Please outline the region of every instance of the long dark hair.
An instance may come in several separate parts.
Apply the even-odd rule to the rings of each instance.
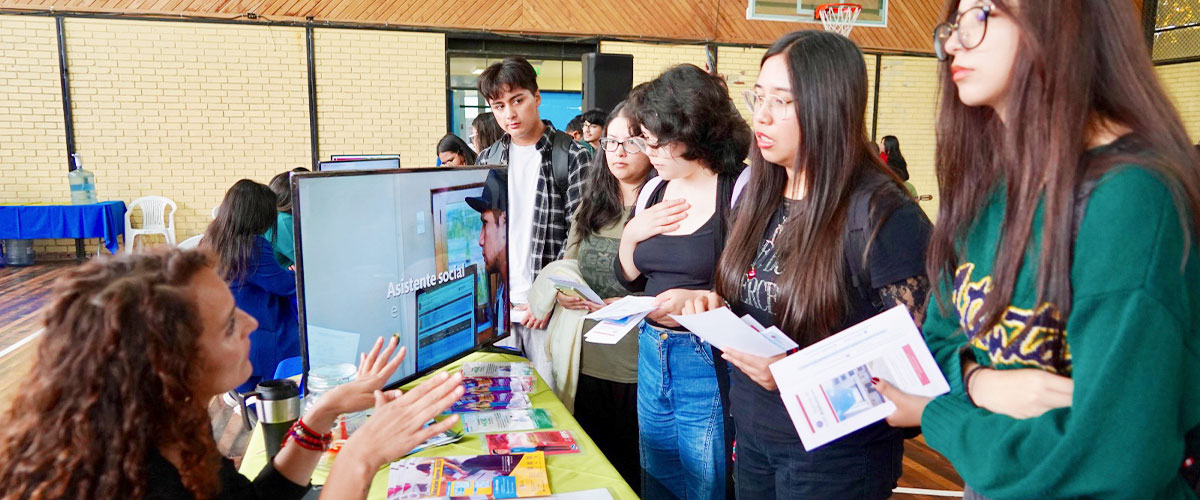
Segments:
[[[464,160],[464,165],[476,165],[476,155],[470,147],[460,138],[454,134],[447,134],[437,143],[437,153],[452,152],[461,155]]]
[[[584,190],[584,195],[576,214],[574,223],[578,224],[577,241],[581,241],[598,233],[601,229],[614,223],[619,219],[623,211],[622,194],[619,181],[608,168],[604,148],[598,148],[592,166],[589,170],[587,182],[588,188]],[[626,112],[626,102],[620,102],[608,115],[608,119],[603,128],[607,135],[611,122]],[[646,178],[642,180],[642,184],[651,177],[648,170]],[[629,114],[624,114],[624,118],[629,118]]]
[[[39,341],[36,358],[0,427],[0,499],[107,499],[144,498],[147,487],[144,470],[149,454],[166,447],[178,449],[186,466],[179,471],[184,488],[196,498],[210,498],[219,486],[220,457],[213,438],[205,401],[195,401],[192,390],[203,363],[198,345],[202,325],[189,286],[192,277],[211,264],[205,252],[169,249],[140,254],[95,258],[73,269],[55,283],[51,301],[44,315],[44,334]]]
[[[1100,176],[1116,164],[1131,161],[1155,171],[1171,191],[1186,235],[1186,257],[1200,216],[1200,179],[1196,157],[1179,117],[1157,79],[1131,3],[1062,1],[1038,3],[1038,8],[1012,8],[1012,1],[992,0],[996,7],[1012,17],[1021,33],[1005,110],[1007,127],[989,107],[968,107],[960,101],[946,61],[941,65],[942,99],[937,131],[937,170],[940,194],[938,221],[929,244],[927,263],[930,279],[952,279],[959,262],[955,249],[989,197],[1002,180],[1006,187],[1006,206],[992,274],[992,290],[979,315],[979,332],[988,332],[1010,303],[1032,233],[1034,212],[1043,201],[1041,248],[1037,250],[1037,303],[1054,303],[1063,322],[1069,316],[1072,294],[1070,282],[1076,199],[1081,183]],[[1129,128],[1142,153],[1134,159],[1126,155],[1084,155],[1101,119]],[[943,13],[945,20],[957,14],[958,0],[947,0]],[[939,296],[939,306],[948,309],[947,299]]]
[[[220,274],[226,279],[232,282],[238,282],[245,277],[255,256],[256,239],[276,223],[276,198],[274,192],[268,187],[248,179],[243,179],[236,182],[227,192],[218,210],[217,218],[209,225],[201,244],[210,249],[216,255]]]
[[[680,64],[665,71],[652,81],[641,84],[632,90],[627,100],[634,129],[644,127],[656,136],[660,144],[673,141],[684,145],[686,149],[681,155],[683,159],[701,162],[718,174],[738,173],[747,155],[752,139],[750,127],[738,112],[729,96],[725,80],[690,64]]]
[[[474,145],[478,146],[477,152],[481,153],[504,136],[504,132],[491,112],[486,112],[478,114],[472,122],[472,126],[475,131]]]
[[[780,264],[778,299],[773,308],[780,327],[802,345],[808,345],[835,332],[848,312],[849,291],[844,279],[843,234],[848,202],[854,189],[870,175],[886,175],[891,180],[878,189],[900,189],[899,180],[887,172],[878,156],[870,151],[864,121],[867,91],[866,70],[862,54],[855,44],[843,36],[822,31],[806,30],[787,34],[770,47],[761,61],[782,53],[787,59],[796,115],[800,131],[798,154],[794,165],[782,166],[767,162],[756,145],[751,151],[752,178],[741,197],[724,253],[717,268],[716,291],[733,302],[742,298],[742,284],[772,215],[783,202],[788,177],[784,167],[803,175],[805,196],[798,201],[775,243]],[[871,213],[881,213],[893,208],[877,202]],[[877,196],[876,200],[900,198]]]
[[[907,163],[900,150],[898,138],[891,135],[882,137],[883,149],[883,154],[887,156],[886,164],[901,180],[905,181],[909,180],[909,174],[907,170]]]

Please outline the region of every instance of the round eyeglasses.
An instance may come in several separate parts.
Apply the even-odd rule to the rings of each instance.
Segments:
[[[992,5],[980,5],[971,8],[959,14],[954,22],[944,22],[936,26],[933,31],[933,43],[935,52],[939,60],[946,61],[949,57],[945,46],[950,37],[957,33],[958,41],[964,49],[973,49],[980,45],[986,35],[988,19],[992,12]]]

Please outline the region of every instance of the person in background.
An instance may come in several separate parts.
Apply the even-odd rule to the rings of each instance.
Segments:
[[[539,318],[529,312],[528,297],[534,280],[544,266],[562,257],[573,216],[583,194],[584,179],[591,156],[585,148],[554,128],[551,122],[541,119],[538,109],[541,99],[535,69],[524,57],[513,56],[491,65],[479,76],[477,85],[506,134],[479,155],[480,164],[508,164],[508,211],[510,279],[510,295],[513,306],[512,320],[519,324],[502,344],[520,349],[550,386],[554,386],[550,360],[546,350],[546,328],[550,315]],[[565,165],[554,165],[555,147],[566,147]],[[556,171],[564,173],[564,178],[558,178]]]
[[[209,226],[199,247],[209,249],[216,257],[218,269],[223,279],[227,281],[239,307],[255,319],[257,327],[250,337],[251,344],[250,357],[253,368],[252,375],[237,388],[238,392],[249,392],[260,380],[272,378],[279,361],[300,355],[298,318],[292,304],[296,296],[295,272],[281,266],[276,260],[270,242],[262,235],[277,222],[276,196],[269,187],[244,178],[235,183],[227,192],[218,210],[217,217]]]
[[[641,133],[634,134],[627,105],[621,103],[614,107],[599,143],[601,148],[589,172],[588,186],[575,217],[564,258],[575,259],[586,284],[605,301],[602,305],[558,292],[557,299],[559,306],[568,309],[594,311],[628,294],[617,280],[613,272],[621,235],[642,187],[652,174],[650,161],[633,140]],[[632,332],[613,345],[583,342],[580,354],[579,374],[575,399],[575,417],[636,492],[640,490],[640,463],[637,442],[630,437],[637,435],[637,389],[638,337]],[[583,319],[582,332],[589,330],[597,323]]]
[[[507,174],[492,169],[488,174],[481,196],[465,198],[467,205],[480,213],[482,228],[477,242],[481,249],[487,274],[496,282],[495,293],[488,311],[488,319],[494,322],[496,337],[506,335],[509,327],[508,294],[509,267],[508,263],[507,224],[508,201],[507,196]]]
[[[290,173],[295,172],[309,172],[309,168],[297,167],[288,172],[281,173],[272,178],[269,184],[270,189],[275,193],[277,214],[276,223],[262,235],[270,242],[276,260],[282,267],[291,268],[295,265],[295,254],[292,209],[292,193],[290,185]]]
[[[744,94],[752,114],[756,145],[751,154],[752,176],[741,198],[718,270],[715,290],[683,310],[689,315],[728,305],[736,316],[748,315],[764,326],[777,326],[802,349],[897,305],[904,305],[920,324],[929,287],[923,257],[932,224],[870,147],[863,122],[867,91],[867,73],[862,54],[855,44],[841,35],[808,29],[783,36],[766,51],[754,89]],[[903,433],[881,421],[807,452],[786,409],[769,366],[785,356],[762,357],[727,349],[723,355],[733,366],[729,392],[737,442],[737,498],[742,499],[882,499],[890,497],[902,470]],[[867,199],[864,247],[851,249],[850,229],[854,199]],[[855,257],[865,264],[857,275],[846,263]],[[870,398],[868,382],[857,388]]]
[[[459,166],[472,165],[476,164],[476,154],[465,141],[453,134],[447,134],[437,143],[437,152],[441,166]]]
[[[35,362],[7,412],[0,433],[0,496],[6,500],[39,498],[104,500],[133,499],[298,500],[307,494],[313,470],[324,451],[325,438],[304,429],[331,429],[338,414],[365,410],[375,404],[375,414],[342,446],[321,497],[362,500],[376,471],[430,437],[453,426],[456,416],[423,429],[422,425],[462,396],[461,375],[437,377],[400,396],[398,391],[379,392],[402,361],[404,350],[394,357],[396,340],[385,347],[380,340],[360,365],[355,381],[330,390],[291,430],[292,437],[253,481],[239,474],[232,461],[219,455],[207,409],[212,398],[237,386],[251,374],[248,339],[257,322],[238,307],[207,251],[166,249],[147,253],[95,258],[71,270],[55,284]]]
[[[712,347],[668,317],[681,312],[685,303],[712,290],[715,267],[724,245],[734,187],[750,146],[752,132],[731,101],[724,80],[695,66],[686,64],[672,67],[650,82],[641,84],[631,92],[627,104],[638,137],[627,139],[646,155],[662,181],[645,194],[645,206],[635,206],[632,218],[623,229],[614,266],[619,282],[630,291],[656,297],[659,308],[647,316],[638,333],[637,402],[641,464],[644,471],[641,495],[646,499],[673,498],[717,499],[726,497],[729,450],[719,374],[727,379],[727,365],[713,357]]]
[[[1135,6],[1126,1],[1060,2],[949,0],[934,31],[935,52],[941,59],[936,178],[941,179],[937,225],[929,246],[927,269],[935,290],[922,331],[952,390],[933,400],[906,394],[884,379],[875,385],[898,408],[888,419],[895,425],[921,425],[926,443],[946,457],[966,483],[965,498],[1091,498],[1194,499],[1200,425],[1200,253],[1200,162],[1178,113],[1156,75]]]
[[[582,136],[582,140],[590,146],[593,152],[599,148],[599,141],[603,134],[603,129],[604,125],[607,121],[608,113],[598,108],[593,108],[580,115],[582,122],[581,126]]]
[[[576,141],[582,141],[582,115],[577,115],[569,121],[564,130],[569,135]]]
[[[486,112],[478,114],[472,122],[471,134],[469,138],[472,147],[477,153],[481,153],[504,136],[505,132],[499,125],[492,112]]]
[[[914,199],[918,196],[915,187],[909,181],[909,174],[906,161],[900,150],[898,139],[895,136],[889,135],[882,138],[882,151],[880,155],[887,167],[890,169],[903,181],[907,191],[911,194]]]

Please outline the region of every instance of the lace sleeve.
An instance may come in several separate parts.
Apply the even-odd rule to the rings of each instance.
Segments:
[[[904,305],[910,312],[919,329],[923,322],[930,290],[930,283],[927,277],[923,275],[919,275],[884,286],[878,290],[884,306],[889,308],[895,305]]]

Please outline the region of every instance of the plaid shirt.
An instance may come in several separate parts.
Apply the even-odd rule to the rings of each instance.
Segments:
[[[535,279],[542,268],[551,262],[562,258],[566,246],[566,242],[576,209],[580,203],[586,171],[592,160],[592,154],[577,142],[572,142],[568,156],[568,193],[560,193],[553,178],[552,156],[553,138],[556,131],[551,122],[544,120],[545,132],[535,145],[541,156],[541,162],[534,205],[534,214],[531,249],[529,262]],[[493,148],[501,148],[501,164],[508,165],[511,136],[506,134],[500,140],[479,154],[480,164],[485,164]],[[514,200],[509,200],[510,207]]]

